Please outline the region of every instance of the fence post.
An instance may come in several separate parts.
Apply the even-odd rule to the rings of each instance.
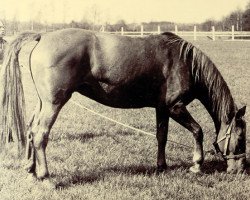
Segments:
[[[31,31],[34,31],[34,22],[32,18],[31,23]]]
[[[235,37],[234,32],[234,25],[232,25],[232,40],[234,40],[234,35]]]
[[[158,34],[162,33],[161,32],[160,26],[158,24]]]
[[[216,27],[212,26],[212,40],[215,41],[215,28]]]
[[[143,36],[143,25],[141,25],[141,36]]]
[[[124,35],[124,30],[122,26],[121,29],[121,35]]]
[[[105,29],[103,25],[102,25],[99,31],[101,32],[105,32]]]
[[[197,39],[197,37],[196,26],[194,26],[194,41],[198,40]]]
[[[177,36],[178,32],[178,28],[176,24],[175,26],[175,33]]]

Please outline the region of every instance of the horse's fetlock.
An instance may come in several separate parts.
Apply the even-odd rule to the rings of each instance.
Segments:
[[[48,178],[49,177],[49,173],[47,168],[45,167],[40,167],[39,169],[38,167],[37,174],[36,175],[38,179],[43,180],[44,178]]]
[[[204,157],[202,153],[194,152],[193,158],[193,162],[198,164],[202,164],[204,160]]]

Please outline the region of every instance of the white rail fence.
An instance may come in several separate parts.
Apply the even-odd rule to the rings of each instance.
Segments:
[[[231,31],[226,31],[220,32],[215,31],[215,27],[213,26],[212,25],[211,31],[197,31],[197,27],[195,25],[193,31],[178,31],[178,28],[176,24],[175,26],[175,30],[173,31],[172,32],[182,37],[190,37],[194,39],[192,40],[197,40],[198,37],[205,37],[210,39],[214,41],[219,38],[225,40],[250,40],[250,31],[235,31],[234,26],[232,26]],[[141,30],[136,32],[130,31],[124,31],[124,29],[122,26],[120,31],[114,32],[107,32],[113,34],[118,34],[127,36],[138,37],[142,37],[148,35],[153,35],[163,33],[159,25],[156,31],[144,31],[143,25],[142,27],[141,25]],[[101,30],[101,32],[106,32],[103,26]]]

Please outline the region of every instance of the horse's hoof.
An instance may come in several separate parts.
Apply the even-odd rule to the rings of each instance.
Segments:
[[[43,180],[49,178],[49,173],[47,169],[45,168],[40,169],[38,168],[36,172],[36,176],[38,180]]]
[[[26,162],[23,167],[28,173],[30,173],[34,172],[34,162]]]
[[[48,179],[49,178],[49,174],[48,173],[44,173],[40,174],[38,173],[37,172],[36,177],[39,181],[43,181]]]
[[[47,178],[45,179],[43,179],[42,184],[46,189],[51,190],[55,190],[56,188],[56,184],[49,179]]]
[[[26,166],[25,165],[24,170],[31,174],[35,174],[35,167],[33,166]]]
[[[157,173],[162,173],[167,170],[167,165],[163,165],[161,166],[157,166]]]
[[[53,190],[56,189],[56,185],[51,179],[48,173],[45,175],[43,175],[39,174],[41,175],[36,174],[36,179],[39,183],[40,185],[41,183],[41,186],[49,190]]]
[[[192,166],[192,168],[191,166],[189,170],[194,173],[199,174],[197,173],[201,173],[200,167]]]

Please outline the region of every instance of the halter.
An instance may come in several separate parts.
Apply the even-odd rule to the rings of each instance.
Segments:
[[[227,153],[228,149],[231,136],[232,132],[232,128],[235,117],[234,117],[230,124],[229,125],[226,132],[225,136],[219,139],[215,142],[213,144],[217,153],[220,153],[225,160],[233,159],[237,159],[241,158],[246,157],[246,153],[239,154],[235,155],[227,155]],[[224,147],[224,151],[222,152],[220,149],[218,144],[224,140],[226,140],[225,143]]]

